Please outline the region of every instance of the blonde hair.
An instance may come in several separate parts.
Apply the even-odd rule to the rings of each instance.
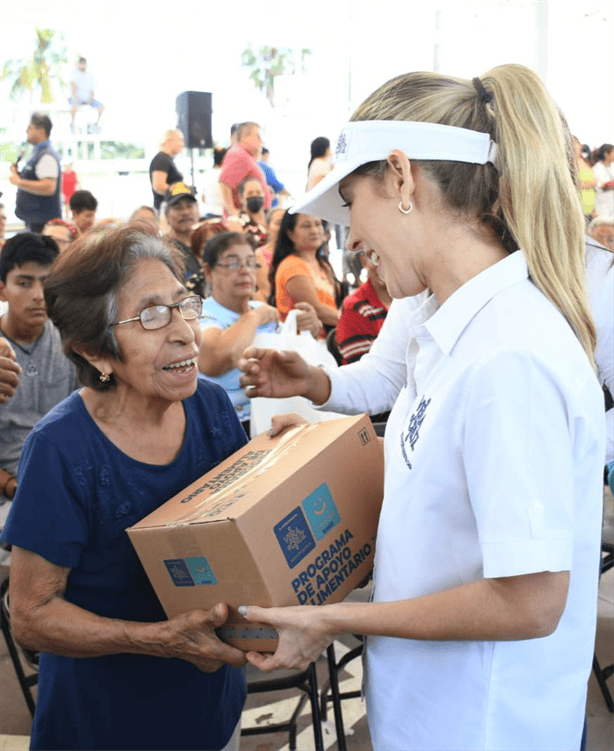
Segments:
[[[169,129],[165,131],[161,141],[160,142],[160,148],[162,148],[173,138],[180,135],[183,137],[183,132],[179,129],[175,128],[173,129]]]
[[[493,68],[481,77],[482,90],[468,80],[427,73],[412,73],[394,78],[369,96],[351,117],[351,121],[374,120],[401,120],[440,123],[489,133],[498,146],[495,164],[476,165],[458,162],[419,161],[419,166],[439,187],[445,204],[452,210],[468,218],[476,217],[495,234],[508,252],[522,248],[532,281],[564,315],[591,360],[596,340],[596,332],[584,286],[585,228],[581,206],[572,176],[575,162],[572,156],[569,135],[561,116],[539,77],[528,68],[518,65],[504,65]],[[356,172],[382,178],[387,168],[384,161],[361,166]]]

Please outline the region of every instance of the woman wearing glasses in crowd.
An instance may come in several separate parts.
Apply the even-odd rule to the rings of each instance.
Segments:
[[[38,697],[31,747],[35,749],[151,749],[238,748],[238,725],[245,696],[244,654],[220,641],[213,630],[227,619],[226,605],[221,604],[209,611],[195,611],[167,620],[126,534],[127,529],[246,443],[246,437],[221,387],[198,380],[201,298],[186,291],[173,251],[160,240],[128,227],[82,238],[59,259],[45,285],[49,317],[58,327],[67,356],[74,362],[82,388],[60,403],[35,427],[25,443],[20,463],[18,491],[1,539],[13,546],[10,582],[12,623],[18,643],[41,652]]]
[[[270,333],[276,330],[280,315],[274,307],[252,299],[255,291],[256,257],[253,246],[244,234],[227,232],[217,235],[206,244],[204,252],[204,267],[210,294],[203,302],[203,311],[201,319],[202,336],[199,359],[199,369],[207,379],[215,381],[225,389],[247,434],[249,435],[250,402],[239,382],[241,373],[236,366],[245,349],[251,345],[257,333]],[[299,330],[309,330],[317,337],[320,327],[319,322],[312,306],[302,302],[297,322]]]
[[[347,247],[371,255],[393,298],[419,300],[410,314],[413,327],[399,358],[406,377],[387,424],[385,487],[377,538],[372,602],[275,609],[241,608],[248,620],[270,623],[280,632],[280,646],[273,657],[250,652],[247,659],[264,670],[308,665],[340,633],[366,634],[365,691],[374,749],[527,749],[579,749],[595,636],[604,454],[603,396],[592,367],[596,334],[584,287],[584,219],[571,174],[572,150],[558,111],[538,77],[524,66],[499,66],[471,81],[429,73],[412,73],[387,82],[361,105],[339,139],[335,168],[296,208],[351,227]],[[385,372],[377,382],[352,382],[350,366],[331,373],[307,365],[296,355],[252,348],[245,353],[243,384],[260,397],[304,395],[318,405],[367,403],[389,388]]]

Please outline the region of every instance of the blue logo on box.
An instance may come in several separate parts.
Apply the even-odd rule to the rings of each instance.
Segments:
[[[315,536],[318,541],[322,540],[324,536],[330,532],[340,521],[340,516],[333,499],[327,484],[325,482],[303,500],[302,505],[305,513]]]
[[[274,531],[288,564],[290,568],[294,567],[307,555],[315,548],[315,542],[304,515],[300,507],[297,507],[280,522],[274,527]]]
[[[185,560],[185,561],[196,585],[205,585],[218,584],[217,580],[213,573],[207,560],[205,557],[192,557]]]
[[[195,583],[185,562],[181,559],[171,559],[163,561],[172,579],[175,586],[195,586]]]

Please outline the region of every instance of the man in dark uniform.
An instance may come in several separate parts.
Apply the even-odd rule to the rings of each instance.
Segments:
[[[50,143],[51,121],[47,115],[34,113],[26,131],[28,143],[35,146],[23,170],[18,171],[18,163],[12,164],[9,181],[18,188],[17,192],[15,214],[26,223],[27,230],[40,234],[45,223],[54,218],[61,218],[61,175],[60,158]]]

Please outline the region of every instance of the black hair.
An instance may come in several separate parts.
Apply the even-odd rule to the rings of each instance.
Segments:
[[[237,189],[239,196],[243,196],[245,187],[246,184],[251,181],[257,181],[260,185],[260,179],[252,175],[248,175],[238,184]]]
[[[312,141],[310,149],[311,151],[311,156],[310,160],[308,164],[308,169],[314,160],[314,159],[323,157],[326,153],[326,152],[330,147],[330,140],[325,137],[318,137]]]
[[[49,137],[52,129],[52,122],[50,118],[46,115],[41,113],[34,113],[31,117],[31,124],[38,128],[42,128],[45,132],[48,138]]]
[[[98,202],[91,192],[86,190],[78,190],[72,195],[69,201],[70,210],[77,213],[87,210],[96,210],[98,206]]]
[[[216,167],[221,165],[223,161],[227,151],[227,149],[223,147],[216,147],[213,152],[213,166]]]
[[[604,143],[599,147],[592,152],[589,160],[592,165],[605,160],[606,156],[614,149],[614,145],[608,143]]]
[[[281,222],[275,248],[274,248],[269,276],[271,291],[268,301],[270,305],[276,306],[276,291],[275,278],[278,267],[285,258],[291,255],[296,255],[296,249],[288,234],[294,231],[300,214],[286,210]],[[330,277],[335,287],[336,297],[338,297],[339,289],[339,282],[329,261],[321,251],[324,243],[316,254],[316,258],[320,266]]]
[[[214,268],[222,254],[229,248],[234,245],[247,245],[253,248],[248,238],[244,233],[238,232],[223,232],[210,239],[205,245],[203,253],[203,260],[210,268]]]
[[[0,281],[5,284],[8,274],[15,268],[31,262],[44,266],[51,265],[59,254],[59,247],[53,238],[28,232],[24,232],[15,235],[6,241],[0,253]]]
[[[270,152],[267,147],[262,147],[261,151],[261,155],[263,156],[270,153]]]

